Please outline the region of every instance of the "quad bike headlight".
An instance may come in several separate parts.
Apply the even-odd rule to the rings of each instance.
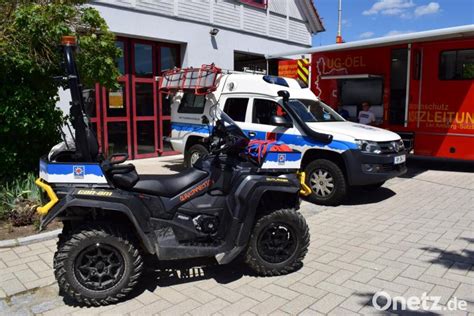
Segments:
[[[382,151],[380,145],[376,142],[365,140],[356,140],[356,144],[357,144],[359,148],[362,152],[380,154]]]

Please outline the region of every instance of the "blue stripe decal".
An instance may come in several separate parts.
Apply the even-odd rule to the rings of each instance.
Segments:
[[[100,177],[104,177],[102,170],[99,164],[83,164],[79,163],[69,164],[60,164],[56,163],[52,164],[43,164],[43,162],[40,166],[40,170],[48,174],[53,175],[53,174],[58,175],[65,175],[74,174],[74,170],[78,167],[83,169],[83,175],[94,175]]]
[[[276,136],[276,140],[284,143],[288,145],[318,147],[322,147],[327,146],[332,149],[343,150],[352,149],[356,149],[358,148],[356,144],[351,142],[341,141],[337,140],[333,140],[330,144],[326,144],[313,140],[311,137],[299,135],[293,135],[289,134],[277,133]],[[258,139],[265,140],[266,136],[266,132],[255,131],[256,136],[252,139]],[[250,131],[248,130],[243,131],[248,134]]]
[[[284,156],[285,159],[282,161],[297,161],[301,160],[301,153],[297,152],[293,153],[285,152],[270,152],[266,154],[265,158],[265,162],[267,161],[280,162],[280,156]]]
[[[326,144],[317,141],[308,136],[296,135],[285,134],[281,133],[276,133],[276,140],[284,143],[288,145],[301,146],[317,147],[322,148],[327,147],[331,149],[344,151],[350,149],[357,149],[358,147],[355,143],[351,142],[337,140],[333,139],[333,140],[330,144]],[[179,123],[172,123],[171,126],[173,130],[178,131],[192,132],[209,134],[209,126],[201,124]],[[257,135],[251,139],[256,139],[265,140],[267,132],[257,131],[252,131]],[[244,130],[247,135],[251,130]]]
[[[184,132],[188,132],[205,133],[209,133],[209,126],[202,124],[182,123],[172,123],[171,126],[172,130],[174,130]]]

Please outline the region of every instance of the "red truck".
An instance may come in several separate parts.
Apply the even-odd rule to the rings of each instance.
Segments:
[[[400,134],[408,147],[416,155],[467,160],[474,160],[474,25],[462,26],[339,44],[318,47],[285,54],[288,55],[311,54],[311,90],[321,99],[335,108],[342,107],[349,120],[356,120],[362,102],[368,101],[375,116],[377,125]],[[266,58],[278,57],[274,55]]]

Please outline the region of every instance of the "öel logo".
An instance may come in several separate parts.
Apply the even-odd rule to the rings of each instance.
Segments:
[[[73,166],[73,174],[75,179],[83,179],[84,177],[85,171],[85,167],[83,166]]]
[[[286,160],[286,154],[278,154],[278,164],[283,165],[285,164]]]

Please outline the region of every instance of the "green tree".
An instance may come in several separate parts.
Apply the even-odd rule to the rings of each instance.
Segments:
[[[52,77],[65,74],[62,66],[63,58],[59,45],[62,35],[76,35],[80,47],[77,53],[77,62],[83,84],[91,86],[97,82],[107,87],[113,87],[117,85],[118,70],[115,64],[116,58],[120,56],[120,50],[116,48],[113,33],[109,30],[105,21],[94,8],[85,6],[85,0],[0,0],[0,182],[9,181],[37,169],[39,157],[48,153],[49,149],[60,140],[59,129],[63,122],[63,114],[56,108],[58,89],[61,83]]]

